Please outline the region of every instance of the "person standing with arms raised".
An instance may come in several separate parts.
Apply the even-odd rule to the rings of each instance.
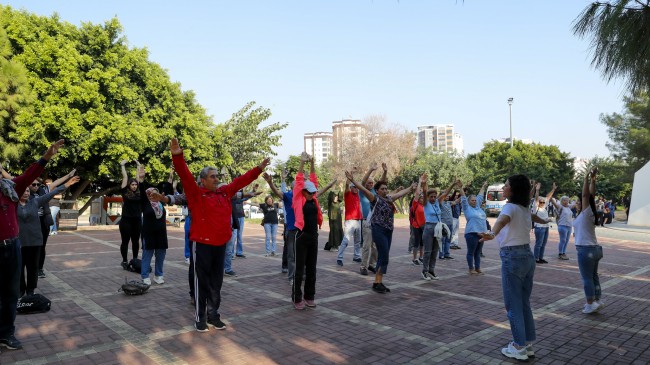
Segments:
[[[194,251],[196,282],[195,293],[196,298],[195,327],[199,332],[209,332],[208,323],[221,330],[225,329],[226,325],[220,320],[219,308],[221,299],[220,294],[224,272],[225,247],[232,235],[231,220],[231,199],[238,191],[255,180],[271,162],[269,158],[264,159],[260,164],[243,175],[234,179],[231,183],[218,187],[220,183],[218,170],[214,167],[204,167],[199,174],[202,187],[198,186],[188,168],[177,139],[173,138],[170,144],[170,149],[174,167],[183,185],[188,202],[188,206],[193,214],[192,224],[190,230],[190,239],[195,242]],[[208,301],[211,306],[208,313]]]

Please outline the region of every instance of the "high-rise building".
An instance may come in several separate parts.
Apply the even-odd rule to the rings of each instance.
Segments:
[[[346,120],[336,121],[332,122],[332,155],[337,158],[341,158],[346,144],[357,143],[366,143],[367,137],[367,125],[358,120],[344,119]]]
[[[461,154],[464,153],[464,145],[462,136],[458,133],[455,133],[453,124],[449,124],[445,125],[440,125],[418,126],[418,147],[431,148],[436,151],[452,153],[456,152]]]
[[[329,158],[332,152],[331,148],[332,144],[332,132],[316,132],[312,133],[304,133],[304,151],[309,154],[313,156],[315,164],[320,165]]]

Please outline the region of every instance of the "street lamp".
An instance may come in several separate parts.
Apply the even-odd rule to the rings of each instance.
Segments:
[[[512,149],[513,145],[513,141],[512,126],[512,108],[513,100],[515,100],[511,97],[507,100],[509,105],[510,121],[510,146]]]

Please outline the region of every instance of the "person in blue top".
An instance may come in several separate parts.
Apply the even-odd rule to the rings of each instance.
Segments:
[[[282,261],[282,273],[288,273],[289,284],[292,284],[293,278],[295,271],[295,262],[293,246],[295,245],[295,241],[297,230],[295,226],[295,216],[292,208],[293,194],[293,190],[287,190],[286,179],[288,175],[288,170],[282,170],[281,179],[281,191],[278,191],[271,178],[268,174],[264,173],[262,176],[267,182],[272,192],[277,196],[282,198],[285,215],[285,227],[283,236],[284,242]]]
[[[487,231],[486,218],[486,212],[481,208],[481,204],[484,199],[484,193],[488,183],[484,182],[478,194],[466,196],[465,190],[463,189],[461,181],[457,179],[457,183],[460,187],[461,203],[467,223],[465,229],[465,239],[467,246],[467,259],[470,275],[481,275],[480,264],[480,255],[483,245],[480,234]]]

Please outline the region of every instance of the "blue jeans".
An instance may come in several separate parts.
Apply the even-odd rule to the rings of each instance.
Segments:
[[[579,268],[583,283],[586,299],[590,301],[596,300],[600,300],[601,294],[601,289],[598,272],[598,264],[603,255],[602,246],[598,245],[594,246],[590,246],[576,245]]]
[[[535,227],[534,231],[535,237],[534,257],[537,261],[543,259],[546,244],[548,239],[549,233],[549,227]]]
[[[149,277],[152,255],[153,257],[155,253],[155,276],[163,276],[163,267],[164,261],[166,254],[166,249],[143,249],[142,256],[142,260],[141,277],[144,279]]]
[[[53,232],[57,232],[58,228],[57,229],[56,218],[60,210],[60,207],[56,206],[51,206],[50,208],[53,221],[53,225],[50,226],[50,231]]]
[[[343,261],[343,254],[348,245],[349,241],[354,240],[354,250],[353,259],[361,259],[362,230],[361,226],[362,220],[346,220],[344,224],[344,237],[339,247],[337,259]]]
[[[438,257],[441,259],[445,257],[450,257],[451,238],[453,237],[453,223],[449,222],[442,222],[447,225],[450,230],[451,231],[449,236],[443,236],[442,241],[441,250]]]
[[[264,223],[265,237],[265,242],[266,254],[275,253],[276,249],[276,237],[278,228],[278,224],[274,224]]]
[[[559,237],[560,241],[558,245],[558,253],[561,254],[566,254],[566,249],[571,235],[572,227],[570,226],[558,225],[558,229]]]
[[[467,247],[467,252],[466,257],[469,269],[480,269],[480,260],[481,262],[480,254],[482,250],[484,242],[479,242],[480,238],[479,233],[471,232],[464,235]]]
[[[22,251],[19,239],[17,237],[11,245],[0,245],[0,337],[4,338],[15,334],[15,326],[14,324],[16,315],[17,303],[19,297],[21,272],[22,266]]]
[[[389,260],[389,253],[392,241],[393,230],[390,230],[386,228],[373,224],[372,227],[372,238],[376,246],[378,255],[376,267],[377,272],[381,272],[382,274],[386,274]]]
[[[530,304],[530,297],[532,292],[535,267],[535,260],[528,244],[517,246],[508,246],[501,248],[500,253],[502,264],[502,285],[504,301],[510,323],[513,340],[517,345],[522,346],[536,339],[535,326],[532,311]]]
[[[191,219],[189,215],[185,218],[184,228],[185,234],[185,240],[184,257],[189,259],[190,255],[190,250],[189,237],[190,231]]]
[[[232,230],[232,232],[231,239],[227,242],[225,250],[224,267],[224,272],[228,273],[229,272],[233,271],[232,268],[232,260],[234,252],[234,248],[237,238],[236,230]]]
[[[244,221],[244,217],[240,217],[238,218],[239,224],[239,229],[237,229],[237,236],[236,251],[236,255],[243,255],[243,237]]]

